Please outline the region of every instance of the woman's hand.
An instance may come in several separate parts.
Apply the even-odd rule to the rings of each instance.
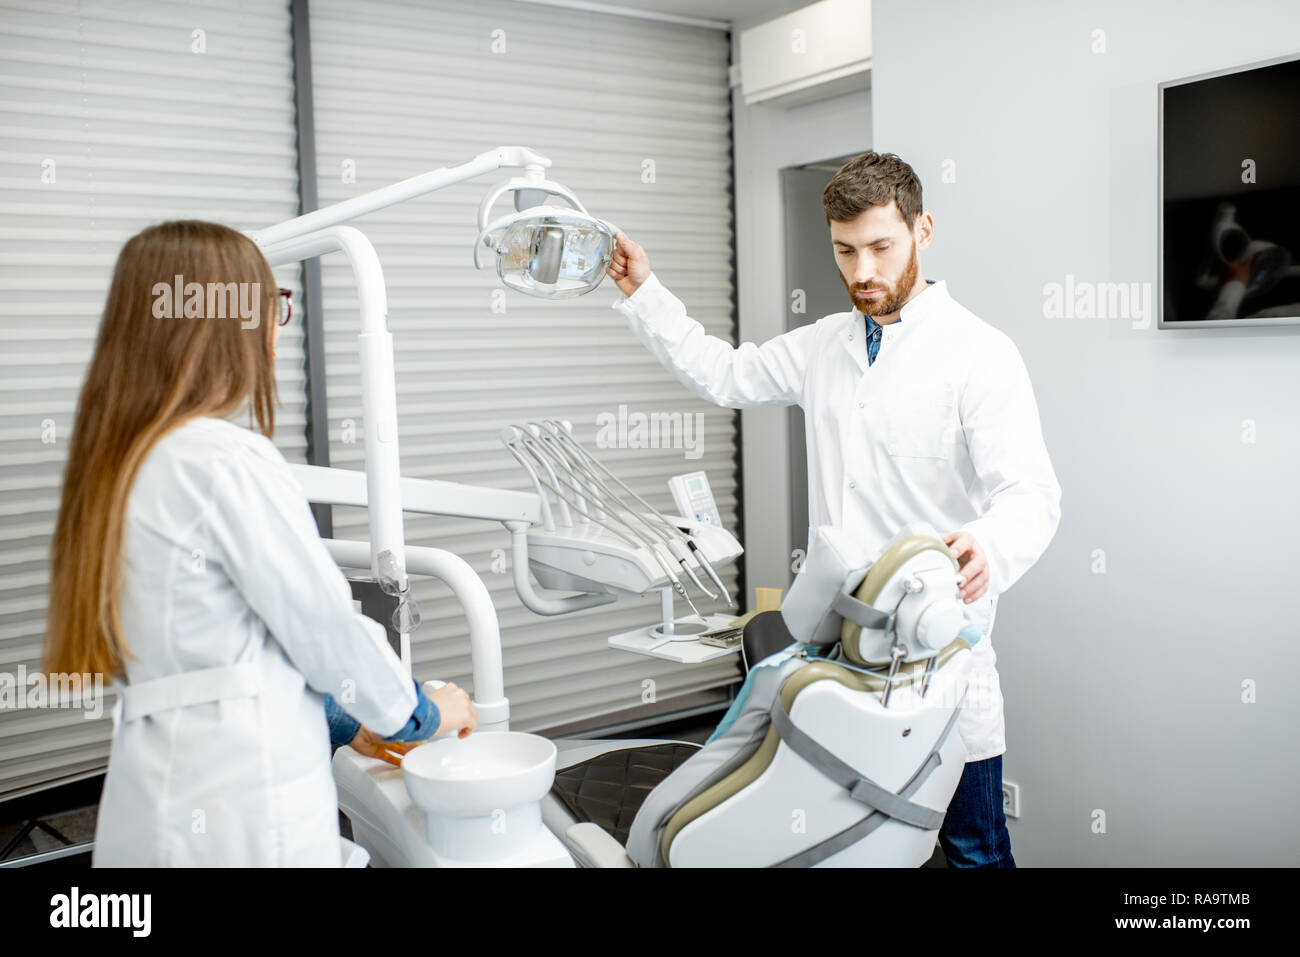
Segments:
[[[477,728],[477,715],[467,692],[448,681],[432,692],[429,696],[438,709],[441,723],[434,736],[454,731],[458,731],[458,737],[464,739]]]
[[[643,249],[620,231],[616,235],[616,245],[606,272],[615,282],[622,293],[629,298],[648,279],[651,272],[648,256]]]
[[[422,742],[389,742],[362,726],[354,738],[349,746],[364,756],[380,759],[400,768],[403,755]]]

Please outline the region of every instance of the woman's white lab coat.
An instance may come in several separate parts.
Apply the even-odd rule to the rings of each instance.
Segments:
[[[415,688],[386,642],[384,627],[354,611],[348,584],[318,536],[306,497],[279,451],[265,437],[218,418],[198,418],[167,434],[147,457],[131,489],[125,537],[121,621],[130,652],[121,718],[116,725],[97,825],[93,859],[96,866],[339,866],[340,854],[337,804],[321,693],[332,693],[357,720],[384,736],[398,732],[416,707]]]
[[[876,362],[868,364],[865,320],[859,309],[830,315],[759,345],[744,343],[738,347],[707,333],[653,273],[632,295],[612,303],[635,333],[668,370],[700,397],[729,408],[799,404],[806,416],[810,525],[838,525],[859,536],[865,548],[875,551],[907,524],[925,520],[942,533],[964,528],[986,553],[991,578],[987,594],[967,607],[971,619],[986,624],[985,639],[975,644],[969,697],[957,727],[972,762],[1005,752],[1003,705],[991,637],[997,599],[1036,562],[1051,541],[1059,522],[1061,492],[1044,443],[1036,402],[1024,363],[1012,339],[953,301],[943,281],[930,284],[902,308],[899,321],[885,325]]]

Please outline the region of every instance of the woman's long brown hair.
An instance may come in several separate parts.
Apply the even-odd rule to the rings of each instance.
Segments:
[[[44,664],[45,672],[123,675],[129,650],[120,625],[118,597],[122,576],[124,533],[129,493],[142,462],[163,436],[190,419],[201,416],[228,417],[247,402],[262,434],[272,437],[277,397],[272,360],[274,328],[279,300],[275,278],[265,258],[252,240],[227,226],[201,221],[172,221],[147,228],[127,241],[117,260],[94,351],[77,404],[62,487],[60,508],[52,544],[50,596]],[[242,283],[259,310],[257,325],[240,319],[236,292],[234,315],[224,319],[206,315],[214,301],[204,292],[204,317],[183,318],[185,299],[173,303],[169,319],[158,283],[173,289],[179,275],[183,284]]]

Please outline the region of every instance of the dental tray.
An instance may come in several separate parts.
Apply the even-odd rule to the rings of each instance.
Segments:
[[[743,629],[734,625],[708,631],[698,636],[698,641],[703,644],[721,648],[733,648],[739,646],[743,638]]]
[[[609,637],[608,647],[683,664],[698,664],[738,654],[742,646],[741,642],[726,648],[711,646],[694,639],[699,636],[687,636],[685,640],[666,640],[651,633],[651,629],[644,627]],[[735,615],[718,613],[704,616],[710,631],[726,628],[734,622]],[[697,624],[699,620],[692,615],[677,618],[676,622],[684,625]]]

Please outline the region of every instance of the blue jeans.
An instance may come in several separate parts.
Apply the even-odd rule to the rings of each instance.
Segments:
[[[951,867],[1015,867],[1003,808],[1002,785],[1002,755],[966,764],[939,833],[939,842]]]

